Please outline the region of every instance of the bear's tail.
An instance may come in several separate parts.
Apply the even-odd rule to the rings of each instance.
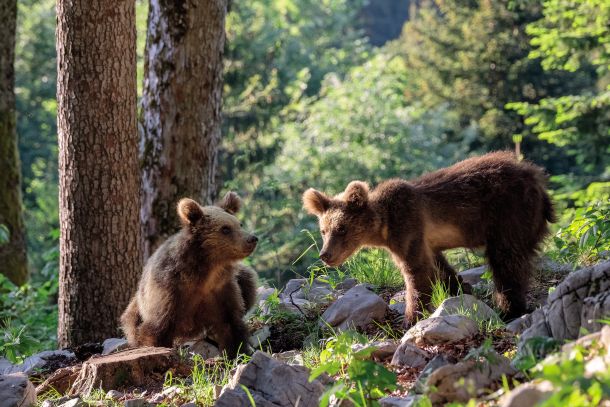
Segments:
[[[141,321],[137,299],[137,296],[134,296],[125,310],[120,319],[121,323],[121,327],[125,334],[128,342],[132,346],[137,346],[137,333],[138,325],[140,325]]]

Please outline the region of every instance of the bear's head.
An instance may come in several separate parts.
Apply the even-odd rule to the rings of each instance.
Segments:
[[[257,245],[258,238],[244,230],[239,220],[234,216],[239,210],[241,206],[241,200],[235,192],[228,192],[216,206],[202,206],[192,199],[186,198],[180,200],[177,206],[177,211],[184,229],[188,231],[201,246],[210,260],[221,262],[230,262],[240,260],[251,254]]]
[[[370,229],[374,216],[369,204],[369,188],[366,183],[359,181],[352,181],[343,192],[332,198],[321,192],[314,189],[307,190],[303,196],[304,208],[311,214],[316,215],[319,219],[320,230],[323,240],[323,246],[319,256],[328,266],[339,266],[362,246],[367,244],[372,232]]]

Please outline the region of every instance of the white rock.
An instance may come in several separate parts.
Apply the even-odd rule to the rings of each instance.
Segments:
[[[396,302],[398,303],[393,303],[389,305],[389,308],[395,311],[401,315],[404,315],[405,313],[406,307],[406,303],[404,302]]]
[[[405,366],[415,368],[423,367],[431,357],[431,354],[424,350],[419,348],[408,342],[403,342],[395,351],[392,358],[391,364],[395,366]]]
[[[520,334],[526,329],[530,327],[532,322],[532,318],[531,314],[526,314],[506,324],[505,329],[515,334]]]
[[[459,273],[459,276],[461,276],[463,281],[464,282],[474,286],[475,285],[483,281],[482,276],[487,269],[487,265],[482,266],[466,270]]]
[[[103,341],[103,346],[102,355],[106,355],[115,352],[125,349],[129,347],[127,340],[123,338],[110,338]]]
[[[383,407],[413,407],[417,406],[417,404],[421,396],[415,395],[408,395],[404,398],[398,397],[386,397],[379,400],[380,406]]]
[[[354,278],[348,278],[336,285],[336,289],[339,290],[346,291],[354,287],[358,284],[358,281]]]
[[[413,391],[418,394],[422,394],[426,392],[426,383],[429,376],[435,371],[441,367],[447,365],[451,364],[449,360],[444,355],[440,354],[435,356],[430,360],[422,370],[417,378],[415,383],[413,387]]]
[[[296,350],[290,350],[292,351],[287,351],[273,354],[272,357],[282,362],[292,365],[298,365],[303,366],[304,364],[302,353]]]
[[[428,378],[426,382],[426,387],[435,389],[436,391],[430,393],[430,399],[433,404],[440,404],[450,402],[467,402],[470,398],[479,396],[487,391],[490,386],[499,381],[503,375],[511,375],[516,372],[510,365],[510,360],[494,352],[490,355],[492,360],[469,360],[453,364],[443,366],[435,370]]]
[[[3,374],[22,373],[29,375],[40,369],[44,369],[47,364],[47,360],[59,357],[63,357],[73,359],[77,358],[72,352],[64,350],[55,350],[53,351],[44,351],[33,355],[25,359],[22,364],[14,365],[8,370],[4,371]]]
[[[310,280],[306,279],[293,279],[289,280],[280,296],[281,300],[289,300],[281,302],[289,302],[290,298],[294,299],[303,299],[318,304],[326,304],[332,302],[334,299],[334,293],[329,283],[320,280],[316,278],[310,284]]]
[[[492,320],[499,321],[500,319],[496,312],[483,302],[473,296],[468,294],[452,297],[445,299],[431,316],[434,317],[459,314],[467,316],[475,320]]]
[[[221,355],[221,353],[218,348],[204,339],[189,344],[187,348],[189,352],[201,355],[204,359],[208,359],[217,357]]]
[[[381,297],[371,291],[364,285],[358,285],[348,291],[328,308],[321,317],[320,326],[324,327],[328,324],[340,331],[352,328],[364,328],[374,320],[381,320],[385,315],[387,309],[387,305]]]
[[[215,407],[229,407],[250,405],[241,385],[246,387],[254,399],[257,407],[274,406],[287,406],[298,405],[302,407],[318,407],[319,399],[324,392],[330,380],[324,375],[310,382],[309,378],[310,372],[306,367],[285,364],[262,352],[256,351],[248,364],[238,366],[228,385],[223,390],[221,396],[216,400]]]
[[[123,397],[124,397],[124,393],[121,392],[116,390],[111,390],[107,392],[105,396],[108,399],[117,400]]]
[[[0,407],[11,407],[15,406],[24,407],[28,407],[35,404],[36,400],[35,388],[26,375],[21,373],[12,373],[14,374],[0,375]]]
[[[418,345],[433,345],[450,343],[462,340],[471,336],[478,332],[478,326],[474,321],[467,317],[460,315],[446,315],[448,316],[433,317],[420,321],[406,332],[401,341],[402,343],[409,342]]]
[[[271,334],[270,327],[266,325],[261,328],[257,330],[251,335],[249,339],[249,343],[253,348],[258,349],[263,345],[264,345],[267,340]]]
[[[265,287],[259,287],[257,290],[257,297],[258,301],[264,301],[268,298],[276,291],[275,288]]]
[[[539,383],[528,382],[520,385],[504,396],[501,400],[501,407],[518,407],[533,406],[537,405],[551,396],[554,390],[552,384],[546,380]]]

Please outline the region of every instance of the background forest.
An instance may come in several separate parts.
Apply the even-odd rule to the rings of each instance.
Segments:
[[[610,247],[610,6],[606,0],[588,0],[571,4],[570,10],[559,0],[404,1],[318,0],[233,0],[226,21],[227,39],[224,66],[222,143],[218,159],[219,195],[233,189],[244,198],[243,222],[262,239],[250,261],[262,279],[277,287],[296,274],[304,274],[315,258],[310,231],[317,231],[316,220],[302,212],[300,195],[309,186],[330,192],[340,192],[349,180],[360,179],[373,184],[390,177],[410,178],[478,153],[519,147],[522,156],[545,167],[551,176],[551,187],[561,218],[547,252],[564,262],[592,262]],[[7,350],[12,338],[19,341],[20,353],[56,346],[59,218],[58,213],[58,168],[55,27],[55,0],[19,0],[15,70],[16,78],[17,125],[31,282],[18,288],[0,275],[0,310]],[[137,0],[138,88],[141,93],[147,2]]]

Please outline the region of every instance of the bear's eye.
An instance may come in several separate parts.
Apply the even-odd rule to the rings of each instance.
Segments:
[[[240,227],[243,227],[243,223],[240,223]]]
[[[321,235],[325,236],[324,235],[326,234],[326,230],[320,230]]]
[[[345,235],[346,233],[346,228],[343,226],[338,226],[335,231],[336,234],[339,235]]]
[[[228,226],[223,226],[221,229],[221,233],[225,235],[227,235],[231,233],[231,228]]]

